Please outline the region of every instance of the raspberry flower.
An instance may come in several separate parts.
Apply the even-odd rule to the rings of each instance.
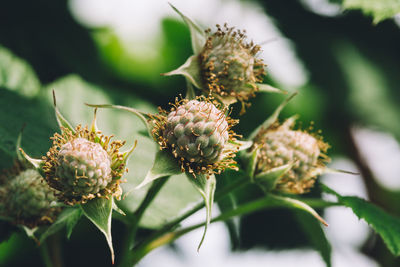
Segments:
[[[227,168],[237,169],[236,163],[233,159],[240,146],[236,139],[238,136],[230,129],[239,122],[226,116],[227,108],[221,108],[221,104],[204,97],[191,100],[185,99],[179,100],[177,99],[169,112],[161,109],[158,115],[151,116],[150,122],[154,125],[152,132],[153,137],[157,141],[161,148],[170,151],[173,156],[177,159],[182,172],[186,171],[194,176],[197,174],[205,174],[210,175],[216,173],[220,173]]]
[[[32,229],[37,226],[49,224],[53,222],[60,211],[60,209],[57,204],[57,199],[55,196],[56,191],[48,186],[44,181],[42,177],[37,170],[31,168],[27,169],[23,164],[16,160],[14,167],[2,174],[0,180],[0,215],[8,219],[14,224],[27,226],[27,227]]]
[[[233,27],[228,27],[226,22],[223,27],[217,24],[217,30],[211,33],[211,29],[203,30],[187,17],[171,5],[174,10],[181,16],[190,29],[194,54],[182,66],[177,69],[164,74],[165,75],[183,75],[193,85],[201,90],[203,94],[207,96],[211,94],[215,98],[226,105],[234,103],[238,101],[242,103],[242,112],[243,114],[250,98],[254,97],[257,91],[282,93],[283,91],[268,85],[262,83],[265,73],[265,65],[259,55],[261,48],[260,46],[248,41],[244,31],[237,30]]]
[[[95,109],[93,123],[90,128],[79,125],[74,128],[71,126],[56,108],[57,121],[59,122],[61,133],[55,133],[52,138],[53,144],[42,160],[34,160],[25,154],[28,160],[36,164],[43,173],[45,179],[49,186],[57,190],[57,197],[68,205],[83,204],[95,198],[104,198],[108,199],[114,197],[119,199],[122,193],[121,184],[123,175],[127,170],[126,163],[136,144],[132,148],[125,152],[120,152],[120,148],[125,144],[125,141],[111,141],[112,136],[105,136],[97,129],[96,122],[96,111]]]
[[[293,194],[302,194],[308,192],[313,185],[317,176],[325,172],[326,168],[325,164],[329,159],[325,153],[330,146],[322,140],[322,137],[314,135],[302,130],[292,130],[295,122],[294,118],[286,120],[282,125],[276,123],[265,129],[261,129],[254,140],[253,149],[257,147],[258,151],[256,160],[255,175],[267,172],[275,168],[285,166],[291,166],[278,178],[275,189],[281,192]]]

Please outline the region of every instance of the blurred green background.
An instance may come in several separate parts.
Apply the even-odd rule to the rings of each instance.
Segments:
[[[341,189],[352,188],[392,214],[400,217],[400,119],[400,19],[386,19],[375,25],[373,16],[363,14],[361,10],[343,10],[344,5],[354,1],[305,0],[301,1],[258,1],[211,0],[207,1],[172,1],[177,7],[204,27],[211,27],[218,22],[247,29],[249,38],[261,43],[264,51],[261,55],[267,65],[266,82],[291,92],[298,90],[299,94],[282,113],[281,119],[299,113],[302,127],[306,129],[312,120],[331,146],[329,152],[335,166],[360,172],[361,176],[341,178],[332,183]],[[185,94],[185,80],[181,77],[163,77],[159,75],[180,66],[192,54],[188,29],[164,1],[97,1],[81,0],[61,1],[37,0],[3,1],[0,16],[0,169],[10,167],[15,156],[15,142],[21,128],[25,123],[22,145],[27,152],[37,157],[46,152],[50,144],[49,137],[58,129],[52,108],[51,89],[55,90],[60,110],[75,124],[88,124],[94,111],[83,103],[109,103],[130,106],[146,111],[155,112],[157,106],[165,107],[179,94]],[[264,249],[289,249],[314,246],[313,241],[296,220],[296,213],[278,209],[253,214],[227,224],[233,250]],[[123,112],[100,110],[99,126],[107,134],[113,134],[131,143],[138,138],[139,145],[133,156],[126,190],[130,189],[142,179],[152,160],[156,147],[150,140],[139,134],[144,129],[139,120]],[[55,235],[50,242],[61,244],[54,253],[64,260],[64,266],[109,266],[107,246],[101,235],[86,219],[81,221],[68,242],[62,235]],[[153,211],[148,213],[140,233],[144,235],[198,199],[189,185],[177,178],[168,183],[164,194],[153,206]],[[9,225],[0,223],[0,266],[41,266],[40,254],[35,243],[21,233],[12,235],[8,240]],[[246,136],[270,114],[283,99],[283,95],[259,94],[235,130]],[[356,246],[356,250],[368,257],[375,266],[400,266],[400,260],[392,257],[378,236],[368,232],[366,238]],[[250,186],[234,197],[238,202],[259,197],[263,192]],[[125,226],[114,219],[113,236],[117,257]],[[133,191],[124,202],[128,208],[135,209],[144,192]],[[229,173],[218,178],[219,187],[229,182],[233,174]],[[233,117],[238,116],[238,107],[234,106]],[[166,212],[160,217],[154,216],[161,210]],[[386,10],[398,8],[397,2]],[[311,195],[319,195],[318,190],[314,190]],[[219,203],[220,209],[229,204]]]

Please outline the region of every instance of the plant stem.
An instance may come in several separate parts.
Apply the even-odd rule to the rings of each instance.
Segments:
[[[44,265],[44,266],[49,267],[53,267],[53,265],[50,254],[49,249],[49,248],[46,241],[44,241],[40,246],[40,252]]]
[[[45,267],[62,267],[63,265],[61,254],[59,235],[57,233],[47,238],[40,246],[40,253]]]
[[[254,212],[262,209],[280,207],[288,207],[286,203],[282,203],[281,199],[276,196],[271,194],[266,196],[262,198],[242,205],[233,210],[231,210],[220,215],[211,220],[210,223],[229,220],[234,217]],[[184,228],[172,233],[168,232],[148,242],[142,244],[138,247],[134,254],[131,258],[132,262],[136,263],[140,261],[145,255],[154,249],[161,246],[174,241],[180,237],[188,233],[205,225],[205,223],[203,222],[195,225]],[[328,207],[337,205],[341,205],[339,203],[320,200],[321,201],[310,201],[316,203],[318,207]]]
[[[131,255],[131,260],[133,264],[138,262],[142,258],[149,252],[155,248],[161,245],[167,243],[165,242],[168,238],[168,232],[169,232],[180,224],[184,220],[203,208],[205,207],[205,203],[201,202],[191,209],[176,219],[167,224],[159,230],[154,233],[147,238],[141,243],[136,246],[134,250],[134,255]],[[226,186],[220,191],[216,193],[214,198],[215,202],[216,202],[223,198],[234,191],[250,183],[249,177],[243,177],[238,179],[232,183]],[[158,246],[154,241],[166,236],[166,240],[162,241]]]
[[[132,266],[129,260],[130,250],[132,249],[136,235],[137,230],[139,226],[140,221],[144,213],[147,208],[152,202],[164,184],[166,183],[170,176],[166,176],[168,177],[163,177],[158,179],[154,181],[152,185],[148,191],[145,197],[136,211],[132,214],[127,215],[131,223],[127,226],[128,228],[125,235],[125,242],[124,242],[120,266]]]

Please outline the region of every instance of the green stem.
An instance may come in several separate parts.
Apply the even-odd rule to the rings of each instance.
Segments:
[[[149,252],[154,249],[164,244],[168,243],[169,236],[168,233],[175,228],[184,220],[203,208],[205,207],[205,203],[201,202],[191,209],[176,219],[167,224],[159,230],[151,235],[147,238],[141,243],[136,246],[133,253],[130,258],[132,264],[135,264]],[[243,177],[238,179],[232,183],[226,186],[221,190],[216,193],[214,198],[215,202],[216,202],[225,197],[230,193],[250,183],[249,177]]]
[[[211,223],[228,220],[234,217],[242,215],[251,213],[262,209],[278,207],[287,207],[287,204],[283,203],[280,198],[276,196],[271,194],[266,196],[262,198],[242,205],[233,210],[231,210],[220,215],[211,220],[210,224]],[[131,259],[135,263],[139,262],[145,255],[154,249],[161,246],[174,241],[180,237],[194,230],[204,226],[206,223],[198,223],[198,224],[182,229],[172,233],[167,233],[145,244],[142,244],[142,246],[138,247]],[[340,205],[340,203],[324,201],[322,200],[309,200],[308,203],[315,203],[319,207],[328,207],[333,206]]]
[[[132,214],[127,215],[128,219],[131,223],[127,226],[128,228],[125,235],[125,240],[124,242],[120,266],[131,266],[129,259],[130,252],[133,246],[136,235],[137,230],[139,226],[140,221],[144,213],[147,208],[152,202],[165,183],[166,183],[170,176],[162,177],[154,181],[152,185],[148,191],[145,197],[136,211]]]
[[[49,249],[49,248],[46,241],[44,241],[40,246],[40,252],[44,265],[44,266],[49,267],[53,267],[53,265],[50,254]]]

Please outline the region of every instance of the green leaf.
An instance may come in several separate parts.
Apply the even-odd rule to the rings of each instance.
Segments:
[[[65,208],[58,216],[56,220],[56,221],[47,228],[46,231],[41,234],[39,239],[40,243],[44,243],[42,242],[49,236],[57,232],[63,228],[64,227],[66,227],[67,231],[67,238],[69,239],[70,236],[74,227],[79,220],[82,214],[82,210],[79,208]]]
[[[81,206],[84,214],[104,235],[107,241],[111,254],[112,263],[114,263],[114,251],[112,243],[111,227],[111,223],[113,202],[113,198],[110,197],[109,199],[101,198],[96,198],[87,202],[87,203]]]
[[[189,180],[202,196],[205,204],[206,212],[206,221],[202,238],[198,246],[198,250],[199,250],[205,238],[206,232],[207,232],[207,228],[210,222],[212,213],[212,208],[214,199],[214,195],[216,187],[216,180],[215,175],[212,175],[208,177],[207,176],[202,174],[198,176],[197,174],[195,178],[190,174],[186,174]]]
[[[198,26],[189,18],[184,15],[175,7],[170,3],[169,2],[170,5],[174,10],[176,12],[180,15],[186,24],[189,28],[191,36],[192,43],[192,47],[194,54],[196,54],[200,53],[202,49],[205,44],[206,40],[205,32]]]
[[[182,75],[188,80],[195,86],[198,88],[203,88],[202,84],[199,59],[197,55],[196,55],[189,57],[185,63],[183,65],[176,69],[172,71],[163,74],[161,75],[167,76],[178,75]]]
[[[248,139],[250,140],[254,139],[254,138],[261,129],[263,128],[265,129],[272,125],[278,118],[279,115],[282,110],[289,102],[293,97],[297,95],[297,92],[295,92],[288,97],[279,105],[271,116],[254,130],[250,135]]]
[[[41,86],[40,82],[31,66],[21,59],[16,56],[10,51],[0,45],[0,87],[6,88],[19,94],[26,97],[32,97],[38,94]]]
[[[363,199],[353,196],[340,196],[337,192],[324,185],[320,185],[324,192],[335,195],[338,199],[339,202],[347,207],[351,208],[354,213],[358,218],[363,219],[381,236],[384,242],[393,255],[400,256],[400,218],[391,215],[387,213],[379,207]]]
[[[386,19],[391,18],[400,13],[400,1],[396,0],[343,0],[342,5],[344,9],[358,9],[362,11],[366,15],[373,16],[373,23],[376,24]]]
[[[325,234],[320,224],[309,214],[302,211],[295,211],[294,213],[298,222],[307,236],[312,246],[318,251],[328,267],[332,267],[331,258],[331,250],[332,252],[331,246],[325,235]]]
[[[289,163],[269,170],[258,174],[254,177],[254,182],[258,185],[266,192],[273,190],[276,186],[278,182],[282,177],[285,173],[286,173],[292,168],[293,164],[294,163]]]
[[[142,182],[136,187],[136,189],[140,189],[142,187],[155,180],[163,177],[168,176],[174,175],[182,173],[177,161],[176,160],[171,154],[169,151],[165,150],[161,150],[156,153],[156,154],[154,162],[152,167],[148,172],[146,176]]]

